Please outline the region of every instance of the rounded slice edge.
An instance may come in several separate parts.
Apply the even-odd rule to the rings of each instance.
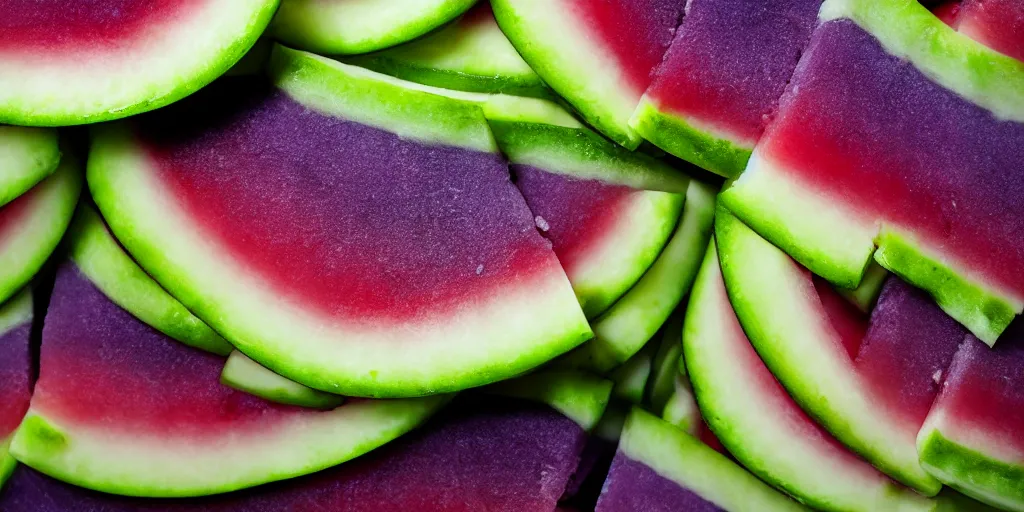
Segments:
[[[57,130],[11,126],[0,126],[0,165],[4,170],[0,177],[0,208],[28,190],[55,171],[60,161],[61,152],[58,142]]]
[[[228,386],[274,402],[318,409],[333,409],[343,404],[344,397],[313,389],[286,378],[275,373],[236,350],[231,352],[226,362],[221,375],[221,383]]]
[[[483,388],[483,392],[526,399],[544,403],[557,410],[580,425],[584,430],[589,431],[595,427],[609,404],[613,383],[606,379],[580,371],[553,369],[545,369],[532,374],[501,382]]]

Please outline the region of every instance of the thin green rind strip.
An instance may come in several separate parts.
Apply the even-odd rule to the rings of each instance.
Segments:
[[[644,464],[663,477],[672,481],[725,510],[734,511],[744,510],[761,512],[784,511],[803,511],[807,509],[767,485],[724,456],[677,428],[635,407],[626,421],[619,446],[622,453],[631,459]]]
[[[58,136],[56,130],[11,126],[0,126],[0,167],[3,171],[0,175],[0,208],[27,191],[55,171],[60,162],[61,152],[58,141]]]
[[[890,54],[908,60],[928,78],[991,112],[999,119],[1024,123],[1024,63],[995,51],[957,32],[940,20],[916,0],[827,0],[820,10],[819,19],[824,22],[847,17],[875,37]]]
[[[31,287],[25,287],[24,289],[5,302],[0,307],[0,336],[1,336],[18,327],[32,321],[34,312],[33,307],[33,298]]]
[[[480,107],[474,103],[425,92],[422,86],[316,55],[275,45],[268,66],[268,73],[274,84],[299,103],[325,114],[389,131],[403,137],[430,144],[444,144],[484,152],[496,153],[497,148]]]
[[[705,249],[712,235],[717,187],[692,179],[687,192],[683,214],[674,234],[659,256],[639,281],[608,310],[593,323],[594,338],[569,354],[559,363],[605,373],[623,363],[639,351],[658,331],[683,299],[697,273]]]
[[[175,498],[214,495],[313,473],[358,457],[416,428],[452,398],[449,394],[432,397],[394,400],[363,400],[351,402],[332,411],[320,412],[305,425],[277,425],[259,432],[247,440],[229,429],[223,433],[223,448],[198,449],[192,446],[175,446],[165,440],[122,435],[111,437],[107,429],[78,429],[72,424],[62,424],[30,409],[12,441],[11,452],[18,461],[63,482],[105,493],[152,498]]]
[[[926,254],[903,236],[891,229],[883,229],[876,242],[878,246],[874,256],[877,263],[908,282],[925,290],[930,294],[941,309],[966,327],[981,340],[990,346],[995,344],[999,336],[1024,308],[1024,303],[999,294],[969,281],[948,266]]]
[[[851,290],[843,289],[837,289],[838,292],[863,312],[870,313],[874,307],[881,292],[882,287],[890,274],[885,268],[877,263],[870,264],[865,272],[860,284],[857,288]],[[874,257],[878,258],[877,251]]]
[[[39,196],[30,198],[33,202],[22,225],[10,227],[16,232],[5,235],[4,245],[6,249],[0,252],[0,302],[6,301],[27,284],[43,265],[56,248],[70,223],[82,186],[82,177],[76,161],[72,156],[65,156],[55,172],[28,192]]]
[[[641,405],[646,387],[652,371],[652,349],[657,348],[655,338],[639,352],[609,374],[609,378],[616,383],[611,393],[615,399],[635,405]]]
[[[475,4],[477,0],[349,0],[324,2],[320,0],[283,0],[279,9],[268,30],[272,36],[292,46],[323,54],[347,55],[372,52],[400,44],[415,39],[456,18]]]
[[[554,95],[538,77],[532,76],[485,76],[450,70],[441,69],[402,61],[382,55],[372,54],[339,59],[343,62],[365,68],[401,79],[430,86],[468,92],[532,97],[542,99],[551,99]]]
[[[815,323],[823,321],[816,312],[803,311],[800,305],[809,301],[805,290],[794,286],[795,263],[783,252],[758,235],[724,208],[719,208],[715,220],[715,233],[722,271],[730,301],[747,337],[771,372],[805,411],[841,442],[885,473],[927,496],[934,496],[942,486],[919,465],[915,447],[892,443],[899,429],[877,414],[871,399],[860,392],[861,384],[853,375],[835,367],[836,358],[846,355],[833,353],[833,341],[819,339],[829,327]]]
[[[687,377],[681,374],[676,374],[674,381],[674,390],[664,407],[661,414],[662,419],[679,429],[693,436],[697,436],[704,422]]]
[[[745,169],[753,149],[732,141],[698,129],[689,124],[681,117],[663,112],[649,99],[644,97],[630,121],[630,126],[645,139],[667,152],[716,174],[729,178],[736,177]]]
[[[89,205],[83,202],[79,207],[65,238],[69,255],[79,269],[112,301],[145,323],[176,340],[198,349],[221,355],[229,355],[233,347],[168,293],[129,256],[109,231],[99,214]]]
[[[580,371],[548,369],[525,376],[497,383],[483,388],[485,392],[531,400],[547,404],[574,421],[587,431],[591,431],[598,423],[608,406],[613,386],[612,381]]]
[[[944,483],[980,501],[1005,510],[1024,511],[1024,465],[1013,465],[995,459],[947,438],[937,429],[921,431],[918,444],[921,462],[927,471]]]
[[[231,352],[222,371],[220,380],[222,384],[277,403],[320,409],[333,409],[343,404],[344,397],[313,389],[279,375],[264,367],[236,350]]]
[[[663,327],[661,337],[657,351],[652,362],[652,372],[646,392],[646,403],[651,411],[659,412],[663,410],[674,393],[676,379],[680,372],[682,353],[682,330],[685,307],[680,306],[670,317]]]
[[[11,438],[9,437],[0,441],[0,489],[2,489],[4,484],[9,478],[13,472],[18,462],[9,453],[9,449]]]

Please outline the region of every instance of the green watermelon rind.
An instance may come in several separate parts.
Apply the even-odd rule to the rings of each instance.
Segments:
[[[275,373],[249,358],[239,351],[235,350],[230,353],[222,371],[220,380],[223,385],[278,403],[318,409],[333,409],[343,404],[344,397],[310,388]]]
[[[924,468],[941,481],[967,495],[996,507],[1009,510],[1024,510],[1024,464],[1013,465],[993,458],[944,436],[940,430],[927,428],[922,431],[918,441],[919,455]]]
[[[650,410],[656,412],[662,412],[675,392],[675,381],[678,376],[685,375],[680,372],[681,361],[683,357],[682,350],[682,330],[685,307],[680,306],[669,318],[664,325],[659,339],[651,341],[659,343],[652,361],[652,371],[645,394],[645,402]]]
[[[643,349],[608,374],[608,378],[615,383],[612,392],[613,398],[620,402],[633,405],[642,405],[646,388],[652,373],[653,351],[657,348],[656,339],[652,339]]]
[[[483,388],[484,392],[530,400],[547,404],[575,422],[586,431],[591,431],[597,424],[609,404],[613,385],[611,381],[585,372],[556,369],[544,369],[529,375],[493,384]]]
[[[55,171],[60,161],[61,153],[56,130],[11,126],[0,126],[0,165],[5,170],[0,177],[0,208],[27,191]]]

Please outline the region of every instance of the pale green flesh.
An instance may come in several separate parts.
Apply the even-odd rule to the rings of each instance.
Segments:
[[[112,301],[142,321],[174,339],[193,347],[220,355],[228,355],[232,350],[232,346],[208,326],[190,312],[138,266],[111,235],[99,214],[88,204],[83,203],[79,207],[65,239],[70,257],[79,269]]]
[[[640,280],[592,325],[595,337],[568,355],[560,363],[605,373],[623,363],[639,351],[661,327],[680,303],[695,277],[713,228],[715,194],[718,190],[713,186],[693,180],[687,192],[683,215],[672,237],[659,256]]]
[[[294,47],[325,54],[356,54],[376,51],[403,43],[423,35],[457,17],[471,7],[478,0],[282,0],[281,5],[268,30],[272,36]]]
[[[0,208],[28,190],[56,170],[60,160],[61,151],[58,144],[58,138],[56,130],[9,126],[0,126],[0,200]]]
[[[930,427],[927,421],[919,436],[918,447],[921,462],[927,471],[944,483],[971,497],[1004,510],[1024,511],[1024,464],[1012,464],[971,448],[945,436],[939,428]]]
[[[644,411],[634,408],[626,421],[619,446],[622,454],[649,467],[661,476],[672,481],[725,510],[732,511],[801,511],[807,509],[765,484],[723,455],[708,447],[695,438]]]
[[[801,407],[836,438],[888,475],[926,495],[935,495],[941,487],[938,481],[926,473],[919,463],[913,439],[907,439],[906,428],[896,419],[880,413],[853,369],[849,359],[818,300],[809,275],[784,253],[759,236],[724,209],[719,209],[716,221],[716,236],[723,274],[731,303],[747,337],[772,373]]]
[[[737,460],[762,479],[806,504],[820,510],[837,511],[914,510],[921,511],[932,510],[936,504],[900,486],[839,445],[827,434],[817,429],[776,382],[764,382],[770,375],[746,339],[729,302],[718,261],[717,250],[712,242],[692,291],[683,337],[685,360],[702,415],[715,435]]]
[[[872,263],[867,269],[859,286],[854,289],[838,289],[839,293],[843,296],[863,312],[868,313],[873,309],[881,292],[882,287],[890,274],[885,268],[876,263]]]
[[[685,432],[694,436],[698,435],[703,422],[700,412],[687,377],[681,374],[677,374],[673,382],[673,391],[662,411],[661,416],[663,420]]]
[[[609,404],[613,386],[611,381],[586,373],[577,371],[552,369],[539,371],[532,374],[498,383],[482,388],[485,392],[531,400],[547,404],[574,421],[587,431],[594,429],[604,414]]]
[[[615,383],[612,393],[614,398],[639,406],[643,400],[647,383],[651,375],[652,367],[653,349],[657,348],[655,338],[647,346],[609,374],[609,378]]]
[[[646,392],[646,403],[650,410],[657,412],[663,411],[675,391],[675,382],[680,373],[682,350],[681,337],[685,307],[681,305],[670,317],[663,327],[659,344],[652,363],[652,372]]]
[[[67,126],[119,119],[165,106],[189,95],[223,74],[243,56],[265,29],[278,6],[278,0],[207,0],[182,9],[170,21],[149,27],[135,45],[120,41],[115,45],[98,42],[87,44],[83,51],[52,51],[42,56],[0,55],[0,123],[30,126]]]
[[[221,374],[221,383],[225,385],[277,403],[320,409],[333,409],[343,404],[344,397],[316,390],[295,382],[277,374],[257,363],[238,351],[232,351],[227,360]]]

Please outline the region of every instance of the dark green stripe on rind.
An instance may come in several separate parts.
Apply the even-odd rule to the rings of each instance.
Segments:
[[[985,455],[946,438],[940,431],[932,429],[923,431],[918,441],[918,446],[921,462],[925,469],[944,483],[974,498],[997,507],[1012,510],[1024,511],[1024,465],[1013,465],[993,459]]]
[[[70,257],[75,261],[76,265],[107,297],[137,318],[174,339],[193,347],[220,355],[227,355],[234,349],[231,345],[169,294],[128,255],[109,231],[98,213],[90,206],[84,203],[79,206],[66,238]]]
[[[232,351],[226,362],[221,374],[220,381],[225,385],[277,403],[320,409],[332,409],[341,405],[344,401],[344,397],[313,389],[281,376],[262,366],[238,351]]]
[[[58,142],[58,136],[56,130],[9,126],[0,126],[0,200],[0,208],[27,191],[55,171],[60,161],[61,153]]]
[[[609,380],[582,372],[569,370],[547,369],[525,376],[497,383],[483,388],[484,392],[536,401],[549,405],[577,423],[585,430],[590,431],[596,426],[609,404],[613,383]]]

